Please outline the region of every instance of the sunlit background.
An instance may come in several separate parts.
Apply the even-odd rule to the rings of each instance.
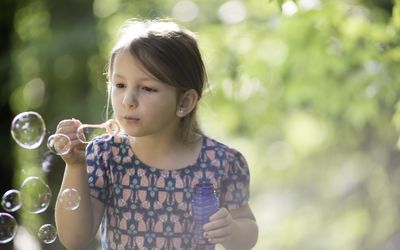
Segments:
[[[37,176],[49,185],[52,194],[51,203],[45,212],[33,214],[22,210],[11,212],[19,226],[14,240],[0,245],[0,249],[30,250],[49,249],[64,249],[58,240],[46,244],[37,232],[45,224],[54,225],[54,208],[62,177],[64,166],[59,157],[50,153],[45,143],[36,149],[25,149],[16,144],[10,133],[11,122],[16,115],[31,110],[41,114],[46,125],[46,139],[54,133],[58,121],[68,118],[75,118],[87,123],[99,123],[105,121],[106,92],[104,71],[108,53],[116,37],[119,25],[128,18],[170,18],[197,33],[208,72],[209,83],[200,107],[201,125],[206,133],[240,150],[247,157],[251,172],[251,194],[250,203],[259,224],[259,238],[255,250],[400,250],[400,153],[398,149],[398,134],[400,127],[400,0],[302,0],[294,1],[272,0],[196,0],[96,0],[92,1],[0,0],[0,102],[1,106],[0,133],[0,196],[10,189],[19,189],[28,176]],[[93,242],[87,249],[99,249],[99,242]]]

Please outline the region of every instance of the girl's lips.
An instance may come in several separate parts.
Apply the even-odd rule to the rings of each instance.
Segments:
[[[139,118],[132,117],[128,116],[124,116],[123,118],[128,121],[139,121]]]

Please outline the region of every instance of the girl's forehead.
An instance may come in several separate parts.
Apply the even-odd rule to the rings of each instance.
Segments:
[[[117,75],[123,75],[129,73],[136,73],[140,72],[147,76],[155,78],[148,72],[140,61],[139,59],[138,59],[128,51],[124,51],[120,53],[116,53],[113,64],[112,65],[113,67],[112,72],[112,76]]]
[[[116,54],[114,59],[112,72],[111,79],[116,79],[131,80],[143,82],[147,82],[158,83],[167,87],[173,87],[163,82],[149,72],[140,61],[137,57],[133,55],[128,51],[125,52]]]
[[[114,62],[114,66],[120,64],[126,63],[131,64],[138,64],[139,62],[139,60],[132,54],[131,54],[129,50],[123,49],[125,50],[121,50],[115,53]]]

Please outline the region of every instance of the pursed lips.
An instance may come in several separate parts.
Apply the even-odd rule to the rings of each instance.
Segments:
[[[128,121],[139,121],[140,119],[135,117],[129,116],[124,116],[123,118]]]

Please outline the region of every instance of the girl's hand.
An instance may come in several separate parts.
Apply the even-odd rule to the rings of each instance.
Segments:
[[[79,120],[74,119],[70,119],[68,120],[63,120],[58,124],[56,133],[63,134],[69,137],[69,138],[71,142],[71,147],[68,153],[64,155],[61,156],[67,165],[76,165],[85,164],[85,151],[86,145],[79,140],[77,135],[77,131],[81,123]]]
[[[204,237],[207,238],[210,243],[216,244],[220,244],[231,239],[234,225],[234,221],[229,211],[225,208],[221,208],[210,217],[210,222],[206,223],[203,227],[204,233]]]

